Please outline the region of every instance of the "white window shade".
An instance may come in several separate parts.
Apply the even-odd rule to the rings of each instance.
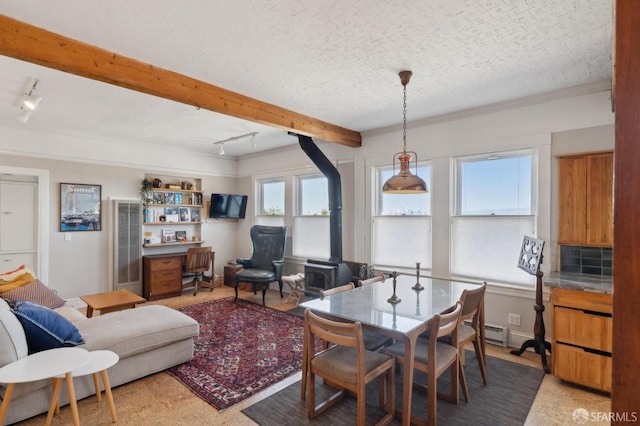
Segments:
[[[518,268],[517,263],[524,235],[535,236],[535,216],[458,216],[452,218],[451,235],[451,274],[457,276],[475,278],[483,280],[514,284],[530,287],[535,285],[535,277]]]
[[[295,257],[319,259],[327,259],[331,256],[330,249],[330,223],[329,216],[296,216],[294,219],[294,229],[292,241],[293,248],[292,253]]]
[[[265,226],[285,226],[285,220],[284,216],[272,215],[274,216],[268,215],[260,215],[255,217],[255,224]]]
[[[417,262],[421,262],[421,269],[431,270],[431,258],[431,216],[376,216],[373,221],[372,244],[372,261],[375,266],[382,267],[400,267],[415,268]]]

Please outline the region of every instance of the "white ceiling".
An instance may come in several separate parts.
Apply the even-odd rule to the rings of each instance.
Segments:
[[[402,117],[402,90],[397,73],[406,68],[415,73],[407,88],[408,120],[416,120],[542,94],[611,80],[612,0],[238,0],[232,1],[103,0],[33,0],[2,2],[0,13],[42,28],[337,125],[362,132],[401,123]],[[137,143],[165,144],[216,154],[213,142],[258,130],[255,149],[247,139],[225,146],[226,155],[236,156],[294,143],[298,140],[278,130],[0,56],[0,121],[2,125],[102,139],[122,139]],[[20,99],[35,77],[43,100],[26,125],[18,121]]]

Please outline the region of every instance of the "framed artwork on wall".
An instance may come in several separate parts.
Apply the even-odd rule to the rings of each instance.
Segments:
[[[60,232],[81,231],[101,231],[101,185],[80,184],[70,183],[60,183]]]

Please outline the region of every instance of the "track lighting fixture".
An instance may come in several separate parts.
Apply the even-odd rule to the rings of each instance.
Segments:
[[[36,93],[36,87],[39,81],[40,80],[35,80],[29,92],[25,94],[23,101],[23,105],[27,110],[34,111],[42,99],[43,98]]]
[[[252,148],[255,148],[256,144],[255,143],[255,136],[260,132],[254,132],[242,135],[233,137],[220,141],[212,143],[219,146],[218,151],[218,155],[224,155],[225,153],[224,148],[224,144],[234,142],[248,137],[252,137],[250,143]]]

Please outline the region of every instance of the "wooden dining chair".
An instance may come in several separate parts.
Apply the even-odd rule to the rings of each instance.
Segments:
[[[195,296],[199,288],[204,287],[209,288],[212,292],[214,288],[213,282],[213,278],[210,283],[204,280],[204,272],[207,272],[211,266],[211,256],[212,246],[206,247],[193,247],[188,249],[187,252],[186,260],[183,277],[193,277],[193,280],[182,284],[182,289],[193,287],[194,291],[193,295]]]
[[[309,420],[313,419],[344,397],[347,391],[354,393],[357,400],[357,414],[356,425],[365,426],[366,402],[365,388],[368,383],[378,379],[379,405],[387,414],[376,424],[381,425],[391,423],[395,414],[395,357],[365,349],[361,323],[357,322],[350,323],[333,321],[319,316],[305,309],[305,341],[309,350],[306,355],[306,363],[308,367],[308,385],[309,398],[307,402]],[[315,376],[321,377],[338,387],[338,391],[321,403],[316,406]],[[316,353],[313,349],[316,337],[333,345]]]
[[[483,314],[484,304],[484,298],[486,287],[486,282],[479,287],[473,290],[469,290],[465,289],[461,295],[460,302],[462,306],[458,336],[458,344],[460,353],[461,365],[464,366],[465,352],[464,346],[469,342],[473,343],[478,365],[480,369],[484,384],[487,385],[486,358],[482,329],[483,325],[481,319]],[[468,395],[465,395],[466,400],[468,401]],[[465,323],[467,320],[469,324]]]
[[[393,343],[393,339],[370,330],[363,330],[363,337],[365,345],[365,349],[372,351],[376,351],[385,346],[387,346]],[[346,291],[353,290],[355,287],[353,283],[349,283],[344,285],[320,291],[320,297],[323,298]],[[307,378],[306,374],[307,370],[306,366],[303,362],[302,370],[301,391],[301,399],[304,400],[306,396],[306,382]],[[306,345],[303,345],[303,358],[307,350]],[[323,342],[323,347],[328,348],[328,342]]]
[[[436,425],[437,413],[437,397],[457,404],[459,399],[459,389],[461,384],[464,392],[468,394],[466,379],[464,372],[460,373],[461,367],[458,346],[458,328],[461,310],[461,303],[457,302],[455,306],[446,313],[434,315],[431,321],[428,338],[419,338],[416,345],[414,359],[414,368],[427,374],[427,385],[425,389],[427,394],[428,408],[428,415],[427,424],[432,426]],[[405,345],[400,342],[384,348],[380,352],[394,356],[398,364],[403,365]],[[451,383],[451,389],[449,395],[437,391],[437,378],[448,370],[450,371]],[[449,334],[453,337],[449,343],[439,341],[438,338]],[[420,388],[424,386],[414,385]]]
[[[361,287],[363,286],[372,284],[376,282],[384,282],[385,278],[384,274],[383,274],[364,280],[358,280],[358,286]]]

